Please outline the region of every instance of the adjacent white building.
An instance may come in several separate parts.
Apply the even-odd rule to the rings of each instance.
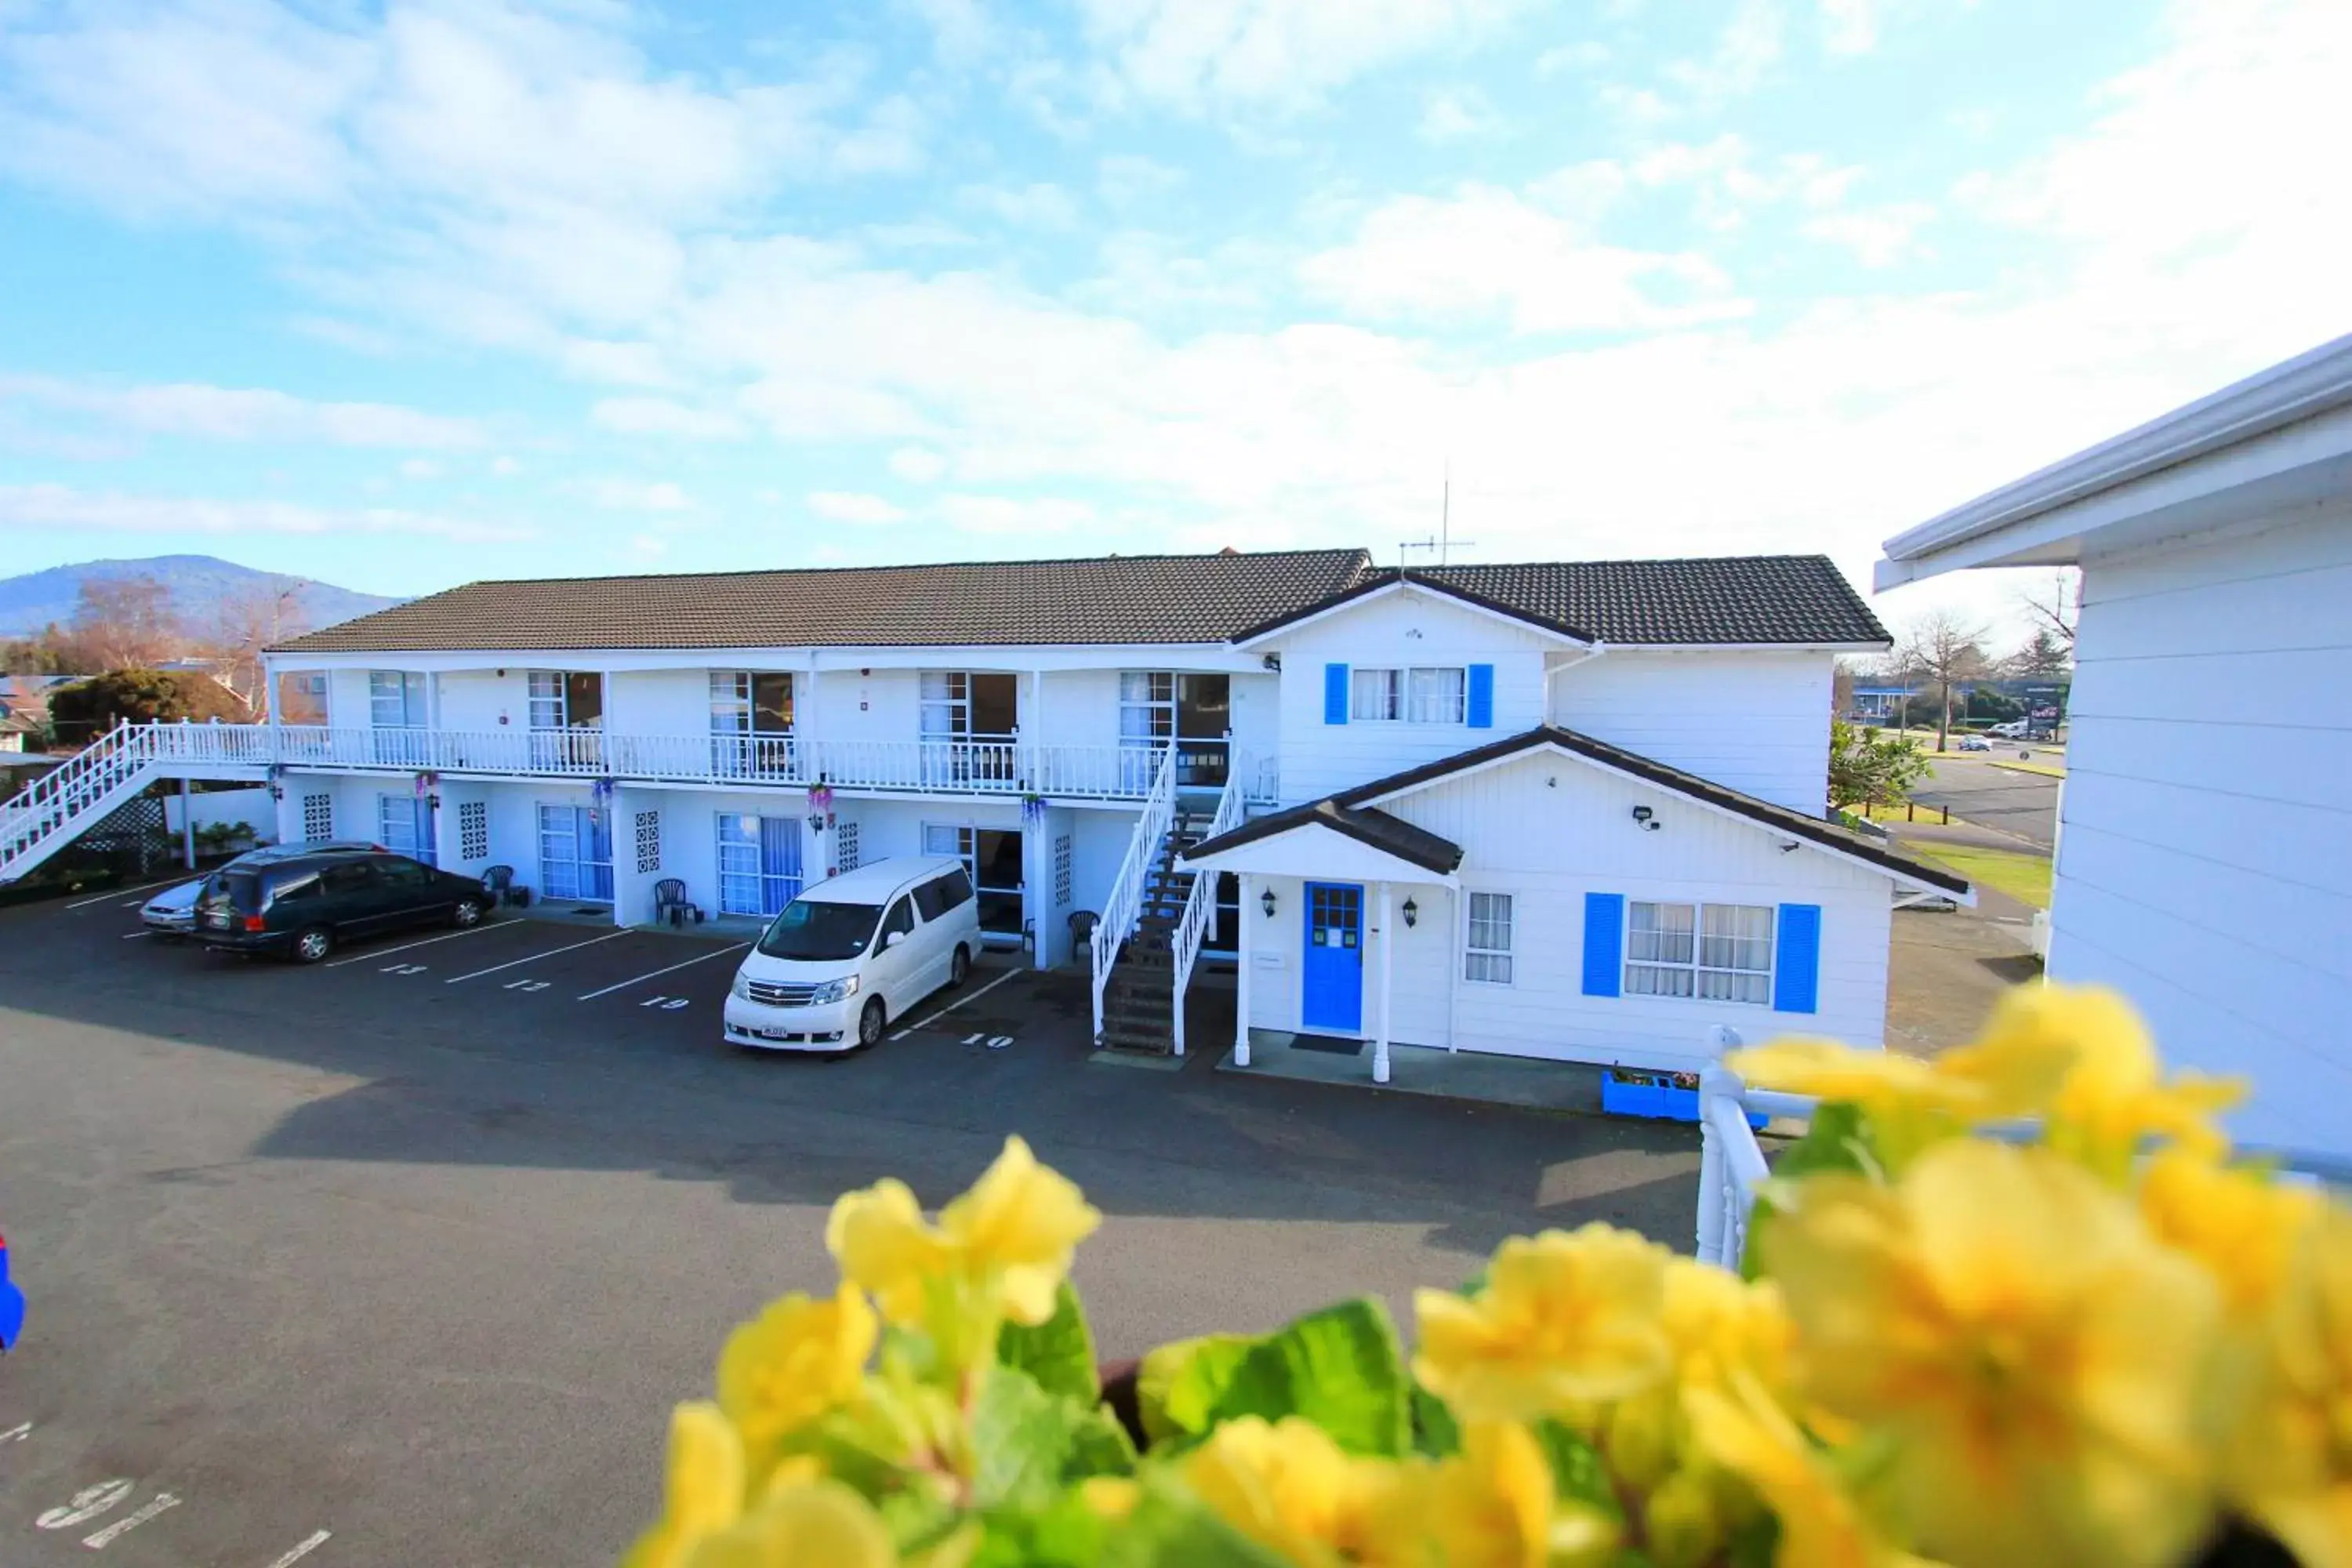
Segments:
[[[2258,1096],[2237,1118],[2242,1137],[2308,1149],[2352,1152],[2352,338],[2340,339],[1958,508],[1887,542],[1876,577],[1882,589],[1974,566],[2080,565],[2083,575],[2070,735],[2048,943],[2051,977],[2116,985],[2141,1007],[2171,1059],[2210,1071],[2250,1075]]]
[[[1887,643],[1861,598],[1823,557],[1481,565],[1402,574],[1335,550],[475,584],[295,639],[268,655],[278,695],[272,724],[125,731],[89,753],[41,799],[0,816],[0,878],[19,874],[122,794],[155,775],[261,778],[275,791],[281,838],[368,836],[453,869],[497,875],[544,903],[641,924],[676,896],[721,919],[770,916],[810,882],[890,855],[955,854],[972,869],[989,940],[1044,965],[1093,968],[1098,1035],[1109,1045],[1184,1049],[1181,997],[1204,954],[1240,966],[1242,1045],[1250,1027],[1370,1040],[1376,1077],[1394,1043],[1696,1070],[1730,1040],[1799,1028],[1876,1043],[1884,1028],[1891,908],[1905,898],[1969,895],[1964,880],[1824,820],[1833,658]]]

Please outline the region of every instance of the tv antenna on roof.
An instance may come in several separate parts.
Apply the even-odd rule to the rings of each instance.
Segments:
[[[1447,564],[1450,550],[1457,544],[1465,547],[1475,545],[1475,541],[1453,541],[1450,534],[1450,458],[1445,467],[1441,502],[1441,530],[1425,540],[1400,542],[1400,571],[1404,568],[1406,552],[1410,551],[1427,551],[1433,552],[1435,565],[1442,567]]]

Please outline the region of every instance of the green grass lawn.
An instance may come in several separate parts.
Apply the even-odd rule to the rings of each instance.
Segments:
[[[1979,885],[1993,888],[2036,908],[2050,907],[2053,864],[2048,857],[2036,854],[1951,844],[1934,844],[1915,840],[1906,846],[1908,850],[1941,863]]]
[[[2002,769],[2063,779],[2067,776],[2065,767],[2024,761],[2000,759],[1993,759],[1989,765]]]

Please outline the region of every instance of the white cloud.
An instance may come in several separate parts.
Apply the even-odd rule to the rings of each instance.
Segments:
[[[593,504],[608,510],[673,513],[693,510],[695,504],[680,485],[671,481],[649,481],[615,478],[603,478],[576,482],[573,489]]]
[[[1536,59],[1534,68],[1538,77],[1550,77],[1567,73],[1594,69],[1608,63],[1613,57],[1609,46],[1597,40],[1586,40],[1574,44],[1559,46],[1544,50]]]
[[[1354,0],[1077,0],[1087,36],[1103,56],[1102,67],[1113,95],[1190,110],[1301,108],[1352,79],[1422,54],[1466,48],[1528,7],[1524,0],[1386,0],[1374,6]]]
[[[433,459],[418,458],[405,460],[398,467],[401,477],[414,480],[421,480],[440,478],[444,471],[443,464]]]
[[[669,541],[661,536],[646,531],[629,536],[625,547],[628,554],[639,561],[648,563],[656,561],[667,554],[670,548]]]
[[[1038,182],[1021,186],[975,184],[964,186],[957,195],[958,205],[1013,227],[1033,230],[1066,230],[1075,228],[1079,221],[1076,206],[1067,192],[1052,183]]]
[[[807,496],[806,504],[812,512],[827,521],[856,526],[878,526],[902,521],[908,514],[906,510],[882,497],[868,493],[836,491],[814,491]]]
[[[1918,231],[1936,217],[1935,208],[1925,203],[1898,203],[1873,209],[1826,213],[1808,219],[1800,226],[1806,236],[1848,249],[1866,268],[1885,268],[1928,252],[1917,238]]]
[[[940,518],[959,531],[996,535],[1060,534],[1096,524],[1100,519],[1096,508],[1085,502],[1057,498],[1020,498],[977,494],[953,494],[941,497],[934,509]]]
[[[13,404],[92,422],[112,430],[229,442],[312,442],[358,447],[456,449],[480,447],[488,437],[479,422],[391,405],[311,401],[270,389],[220,387],[198,384],[124,384],[40,375],[0,374],[0,405]]]
[[[489,471],[494,477],[504,479],[517,477],[523,471],[522,465],[511,457],[500,456],[491,463]]]
[[[981,0],[898,0],[929,29],[935,52],[943,63],[959,67],[969,65],[987,53],[994,41],[994,33]]]
[[[734,439],[747,433],[741,419],[725,411],[693,407],[666,399],[648,396],[603,399],[590,408],[590,422],[603,428],[626,434],[667,437],[692,439]]]
[[[910,482],[927,484],[935,482],[945,475],[948,467],[946,459],[935,450],[918,447],[908,447],[894,450],[888,459],[888,467],[895,475]]]
[[[328,509],[269,500],[233,500],[88,491],[53,483],[0,486],[0,529],[45,529],[99,533],[241,535],[375,535],[439,540],[453,542],[488,542],[527,540],[535,536],[535,529],[393,509]]]
[[[1903,23],[1934,11],[1954,12],[1973,4],[1972,0],[1817,0],[1822,47],[1832,56],[1853,56],[1870,53],[1880,46],[1888,22]]]
[[[1597,242],[1572,225],[1510,193],[1489,186],[1466,186],[1453,198],[1399,197],[1370,213],[1348,245],[1310,257],[1298,267],[1304,285],[1357,315],[1375,318],[1454,319],[1503,315],[1518,332],[1655,329],[1732,317],[1747,310],[1718,268],[1696,254],[1639,251]]]
[[[1731,16],[1706,58],[1674,62],[1666,68],[1665,76],[1702,108],[1717,107],[1753,91],[1781,59],[1785,45],[1786,16],[1778,0],[1737,0]]]
[[[1426,96],[1418,132],[1423,141],[1442,144],[1491,135],[1501,128],[1501,120],[1493,104],[1478,89],[1467,87],[1439,89]]]
[[[1183,185],[1187,177],[1183,170],[1143,155],[1112,154],[1099,159],[1097,165],[1097,190],[1106,202],[1123,208],[1161,202]]]

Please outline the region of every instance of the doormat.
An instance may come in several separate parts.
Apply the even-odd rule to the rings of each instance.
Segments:
[[[1350,1040],[1299,1035],[1290,1042],[1294,1049],[1311,1051],[1338,1056],[1353,1057],[1361,1055],[1365,1042],[1359,1040]]]
[[[609,914],[609,909],[597,906],[583,906],[575,908],[568,912],[581,916],[593,916]]]

